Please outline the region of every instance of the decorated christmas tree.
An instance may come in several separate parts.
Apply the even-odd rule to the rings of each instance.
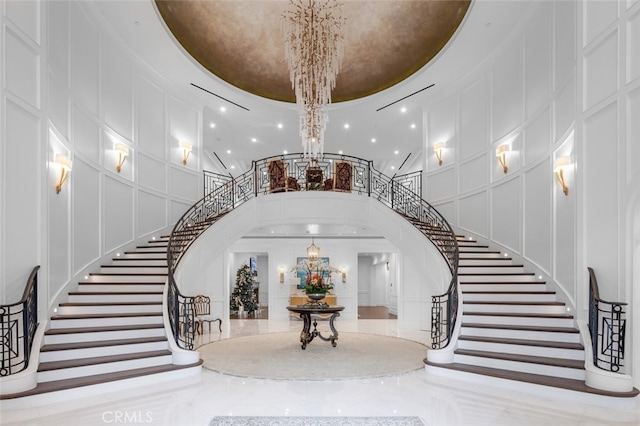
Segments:
[[[250,268],[247,264],[243,264],[237,271],[236,276],[235,287],[231,295],[230,304],[230,310],[233,312],[239,312],[241,309],[248,314],[250,314],[257,310],[258,307],[253,285],[253,277]]]

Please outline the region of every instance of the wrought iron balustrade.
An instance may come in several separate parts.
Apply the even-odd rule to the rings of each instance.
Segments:
[[[432,241],[445,258],[453,277],[447,293],[433,298],[438,316],[432,315],[432,333],[435,341],[446,345],[453,329],[457,307],[457,286],[458,248],[455,234],[445,219],[434,208],[421,198],[421,172],[392,177],[387,176],[375,169],[370,161],[355,157],[338,154],[326,154],[312,162],[301,154],[288,154],[254,161],[251,169],[237,177],[226,179],[223,174],[211,179],[214,183],[204,188],[215,188],[193,205],[176,223],[168,243],[168,271],[170,286],[168,301],[172,330],[178,344],[187,349],[191,349],[193,345],[193,298],[180,294],[174,277],[174,273],[183,255],[192,243],[210,226],[225,214],[254,197],[272,193],[269,164],[275,160],[287,179],[293,179],[294,183],[283,190],[320,190],[327,188],[323,186],[306,186],[307,172],[311,166],[320,170],[324,181],[336,182],[336,163],[350,163],[350,181],[348,185],[351,193],[375,198],[400,214]]]
[[[37,310],[38,290],[38,271],[41,266],[35,266],[27,281],[23,295],[19,302],[0,306],[0,327],[2,359],[0,367],[0,376],[8,376],[22,371],[28,367],[33,341],[38,324]]]
[[[625,348],[625,336],[626,326],[625,309],[626,303],[614,302],[608,302],[600,299],[597,280],[593,269],[589,267],[589,281],[590,289],[589,312],[589,326],[592,348],[594,365],[604,370],[622,373]]]

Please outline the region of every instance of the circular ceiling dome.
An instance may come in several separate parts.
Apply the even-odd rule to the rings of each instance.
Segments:
[[[295,102],[295,95],[290,82],[288,67],[285,58],[281,16],[287,7],[288,1],[231,0],[197,1],[171,0],[156,0],[158,11],[175,38],[196,61],[224,81],[253,94],[278,101]],[[388,88],[405,79],[423,67],[442,49],[458,28],[470,5],[471,0],[419,0],[355,1],[347,0],[342,2],[345,19],[344,55],[332,95],[332,102],[347,101],[367,96]]]

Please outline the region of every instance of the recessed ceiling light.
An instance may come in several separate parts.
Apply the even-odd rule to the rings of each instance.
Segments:
[[[413,129],[417,128],[416,127],[416,125],[412,123],[410,127]]]
[[[340,154],[343,154],[343,151],[341,150],[337,152]]]
[[[345,123],[344,126],[345,129],[349,129],[350,125],[347,123]]]
[[[399,152],[400,151],[396,150],[395,149],[394,154],[398,155],[396,154],[399,154]]]
[[[395,170],[395,167],[393,166],[391,166],[391,170]]]
[[[220,106],[220,111],[222,112],[226,112],[226,107],[222,106],[221,108]]]
[[[407,109],[406,107],[402,107],[401,110],[402,113],[406,113]]]
[[[376,138],[372,138],[371,141],[373,143],[377,142],[376,141]]]
[[[251,141],[255,143],[256,141],[257,143],[257,139],[256,138],[252,138]]]
[[[288,154],[288,152],[289,151],[285,150],[284,149],[283,154],[287,155],[285,154]]]
[[[215,123],[210,123],[210,128],[215,128],[216,127]]]
[[[235,169],[235,165],[231,165],[230,167],[231,169]]]
[[[282,123],[278,123],[277,125],[278,129],[282,129],[284,127]]]
[[[231,154],[231,150],[227,150],[227,154]]]

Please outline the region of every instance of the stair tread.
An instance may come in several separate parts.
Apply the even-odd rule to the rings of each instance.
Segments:
[[[45,331],[45,335],[59,335],[81,333],[90,333],[111,332],[155,329],[164,329],[164,324],[133,324],[131,325],[107,326],[85,327],[53,328]]]
[[[463,315],[488,316],[497,316],[522,317],[545,318],[552,318],[569,319],[573,319],[573,316],[569,314],[542,313],[521,313],[499,312],[481,312],[467,311],[463,311]]]
[[[167,350],[161,350],[157,351],[153,351],[112,355],[84,358],[59,361],[41,362],[38,367],[38,372],[50,371],[55,370],[78,367],[96,365],[117,362],[171,355],[171,351]]]
[[[156,316],[162,316],[162,312],[135,312],[133,313],[114,313],[92,314],[65,314],[55,315],[51,317],[51,320],[81,319],[113,318],[126,317]]]
[[[519,325],[503,324],[488,324],[466,323],[462,322],[461,327],[473,328],[496,329],[510,330],[527,331],[552,332],[569,333],[575,334],[580,332],[577,328],[569,327],[536,326]]]
[[[564,306],[566,303],[555,301],[464,301],[463,303],[466,305],[523,305],[546,306]]]
[[[94,296],[97,295],[101,296],[116,295],[162,295],[163,293],[162,291],[156,292],[99,292],[91,292],[74,291],[67,293],[70,295],[79,296],[90,295]]]
[[[147,301],[130,301],[128,302],[125,301],[121,302],[64,302],[59,304],[60,307],[67,306],[128,306],[137,306],[158,305],[162,305],[162,301],[153,302]]]
[[[117,272],[100,272],[98,273],[91,273],[88,275],[93,276],[165,276],[168,274],[166,273],[161,273],[157,272],[151,273],[147,272],[133,273],[129,272],[125,273]]]
[[[499,264],[467,264],[463,265],[459,265],[460,268],[501,268],[516,267],[521,268],[525,266],[521,264],[507,264],[503,265]],[[495,260],[508,260],[508,258],[499,258]],[[492,261],[494,261],[494,259],[487,258],[487,260]],[[465,259],[463,260],[467,260],[469,259]]]
[[[579,380],[556,377],[498,369],[487,367],[476,366],[458,363],[444,364],[437,364],[425,360],[425,364],[431,366],[470,373],[523,382],[539,385],[604,396],[619,397],[635,397],[640,393],[637,388],[627,392],[615,392],[597,389],[587,386],[584,381]]]
[[[129,370],[68,379],[40,383],[34,388],[20,393],[0,395],[0,399],[12,399],[70,389],[128,379],[149,375],[157,374],[196,367],[202,364],[202,359],[199,362],[186,365],[178,365],[168,364],[157,366],[147,367]]]
[[[534,295],[551,294],[555,294],[555,291],[462,291],[462,294],[511,294],[515,295],[528,294]]]
[[[167,338],[164,336],[158,336],[156,337],[146,337],[126,339],[119,339],[95,341],[52,344],[45,344],[40,350],[40,352],[49,352],[65,350],[80,349],[94,348],[98,347],[115,346],[146,343],[166,342]]]
[[[109,281],[86,281],[78,283],[81,285],[120,285],[124,286],[129,285],[165,285],[165,281],[157,281],[153,282],[149,281]],[[141,274],[144,275],[146,274]]]
[[[506,361],[511,361],[552,366],[579,369],[584,369],[584,361],[559,358],[544,357],[538,356],[504,353],[505,352],[494,352],[465,349],[456,349],[453,353],[461,355],[472,356],[495,359]]]
[[[528,272],[465,272],[458,272],[458,276],[496,276],[494,275],[503,276],[534,276],[536,273]]]
[[[548,341],[524,339],[516,339],[492,337],[472,336],[461,335],[458,339],[460,340],[469,341],[506,344],[528,346],[545,347],[565,349],[584,350],[584,346],[580,343]]]
[[[467,282],[460,281],[460,285],[533,285],[531,284],[540,285],[545,285],[547,282],[540,280],[536,280],[534,281],[465,281]],[[470,274],[473,275],[475,274]],[[505,274],[508,275],[510,274]]]

